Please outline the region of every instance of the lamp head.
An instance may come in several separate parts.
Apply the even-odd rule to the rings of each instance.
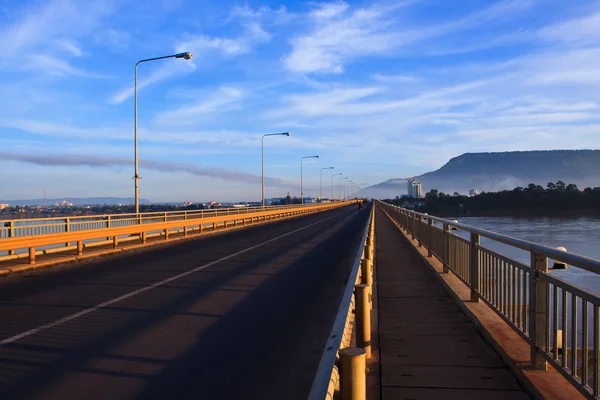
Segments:
[[[187,60],[191,59],[192,57],[192,53],[190,52],[183,52],[185,53],[180,53],[175,55],[175,58],[183,58]]]
[[[289,136],[288,137],[292,134],[290,132],[286,132],[281,135]]]

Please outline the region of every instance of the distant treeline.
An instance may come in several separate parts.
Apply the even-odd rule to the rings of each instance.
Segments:
[[[475,196],[464,196],[456,192],[450,195],[434,189],[425,194],[425,198],[420,201],[412,203],[413,208],[419,211],[441,216],[482,215],[519,214],[559,214],[566,213],[571,214],[581,212],[600,212],[600,187],[588,188],[581,190],[574,184],[569,184],[559,181],[555,183],[550,182],[544,187],[534,184],[530,184],[526,187],[518,187],[511,190],[496,192],[484,192]],[[405,204],[408,199],[404,197],[386,201],[399,205]]]

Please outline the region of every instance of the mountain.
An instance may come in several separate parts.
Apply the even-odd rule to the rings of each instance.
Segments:
[[[555,182],[560,180],[568,184],[573,182],[580,188],[600,186],[600,150],[553,150],[551,151],[530,151],[486,153],[467,153],[453,158],[439,169],[416,177],[421,183],[423,187],[423,194],[432,189],[451,194],[455,192],[466,194],[471,189],[476,189],[480,191],[494,191],[509,190],[519,186],[527,186],[530,182],[544,186],[549,182]],[[406,179],[393,179],[370,187],[366,189],[370,196],[377,198],[389,198],[406,194]]]
[[[9,206],[24,205],[28,206],[41,205],[47,204],[46,205],[50,206],[56,203],[61,203],[63,200],[74,204],[75,205],[103,205],[126,204],[134,204],[135,202],[134,198],[103,197],[77,198],[65,197],[67,198],[49,199],[9,200],[0,200],[0,204],[9,204]],[[146,199],[140,199],[140,204],[150,204],[151,202]]]

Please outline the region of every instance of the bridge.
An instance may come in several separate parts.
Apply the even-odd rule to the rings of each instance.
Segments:
[[[205,399],[449,399],[599,398],[600,298],[551,274],[549,259],[597,273],[600,261],[378,202],[359,212],[354,202],[334,202],[315,205],[0,221],[0,329],[0,399],[200,398]],[[529,254],[529,263],[519,262],[493,250],[492,242],[519,249]]]

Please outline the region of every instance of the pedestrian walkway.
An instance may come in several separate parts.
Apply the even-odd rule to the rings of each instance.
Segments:
[[[474,328],[468,318],[463,314],[407,240],[384,212],[377,208],[376,213],[376,263],[378,294],[378,309],[382,399],[407,399],[418,400],[429,399],[498,400],[502,399],[521,400],[530,398],[523,390],[509,370],[504,367],[500,359]]]

